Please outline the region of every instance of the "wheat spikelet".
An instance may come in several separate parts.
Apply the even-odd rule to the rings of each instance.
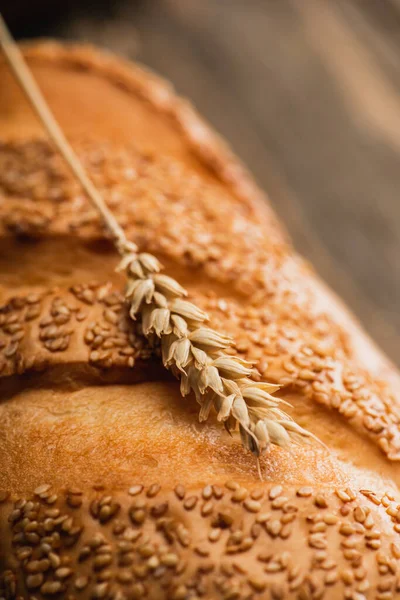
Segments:
[[[159,338],[161,345],[163,365],[180,379],[180,389],[183,396],[193,392],[200,406],[199,421],[206,421],[212,407],[216,410],[218,421],[223,422],[229,433],[238,427],[243,445],[258,457],[271,443],[285,448],[291,444],[309,440],[314,436],[294,422],[281,408],[286,402],[272,395],[280,387],[271,383],[255,381],[251,378],[256,372],[252,364],[238,357],[228,354],[224,351],[233,344],[234,340],[206,326],[209,316],[198,307],[185,299],[187,292],[176,280],[161,273],[162,267],[159,261],[150,254],[137,252],[136,246],[128,242],[120,242],[118,246],[122,259],[117,270],[125,273],[127,278],[126,297],[130,308],[129,312],[132,319],[141,318],[143,334],[148,338]]]

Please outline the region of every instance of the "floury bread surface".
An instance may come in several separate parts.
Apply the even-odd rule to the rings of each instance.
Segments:
[[[179,385],[160,365],[160,359],[128,321],[122,296],[123,279],[113,271],[118,259],[88,201],[49,142],[6,67],[0,62],[0,339],[0,598],[131,599],[306,599],[389,600],[400,598],[400,477],[399,376],[338,301],[295,253],[260,191],[228,149],[165,83],[138,67],[89,48],[44,43],[25,47],[26,57],[56,117],[130,239],[161,259],[167,271],[189,290],[190,298],[210,313],[212,326],[236,338],[236,353],[255,361],[264,378],[282,385],[280,396],[293,404],[292,416],[326,444],[292,448],[290,452],[274,447],[261,459],[265,481],[259,482],[253,457],[213,419],[199,426],[195,399],[179,397]]]

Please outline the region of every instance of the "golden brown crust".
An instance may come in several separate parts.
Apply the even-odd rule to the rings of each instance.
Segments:
[[[142,341],[139,328],[128,323],[120,294],[121,280],[114,274],[115,256],[100,223],[63,163],[50,146],[6,70],[0,62],[0,125],[5,136],[0,146],[0,293],[5,300],[0,312],[0,465],[0,598],[169,598],[300,598],[393,599],[400,592],[398,574],[400,518],[398,461],[400,454],[399,376],[293,250],[255,184],[221,141],[164,82],[137,67],[85,47],[68,48],[49,43],[26,47],[27,57],[58,118],[88,170],[132,240],[161,257],[167,269],[187,287],[192,298],[209,312],[213,325],[237,339],[235,351],[255,361],[264,377],[282,384],[282,395],[293,403],[296,419],[322,439],[330,451],[315,447],[294,449],[291,455],[275,448],[262,461],[266,482],[257,484],[255,466],[236,441],[229,439],[214,420],[197,428],[195,401],[180,398],[177,385],[160,370],[157,352]],[[224,484],[231,477],[240,483]]]
[[[192,597],[261,598],[268,592],[271,598],[364,598],[371,593],[380,600],[395,598],[400,589],[397,571],[400,548],[377,512],[376,505],[380,504],[391,514],[395,533],[400,529],[391,493],[379,499],[365,491],[358,495],[350,488],[315,493],[312,487],[304,486],[293,489],[277,485],[256,485],[248,489],[230,480],[225,486],[209,485],[188,492],[182,484],[165,493],[157,483],[146,486],[134,483],[126,492],[109,494],[101,485],[87,495],[77,486],[56,494],[48,483],[38,486],[30,498],[20,498],[12,506],[3,494],[3,504],[8,504],[9,524],[5,539],[13,538],[13,551],[6,561],[8,565],[24,565],[21,577],[16,582],[13,568],[6,570],[0,580],[0,590],[5,597],[13,597],[13,587],[26,596],[39,594],[46,598],[59,595],[96,598],[123,597],[179,600]]]

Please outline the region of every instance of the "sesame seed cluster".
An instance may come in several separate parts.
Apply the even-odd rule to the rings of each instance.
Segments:
[[[110,493],[100,484],[87,493],[76,487],[55,493],[49,484],[38,485],[31,497],[12,497],[0,491],[0,511],[8,518],[5,538],[11,549],[7,567],[0,575],[0,596],[7,600],[62,597],[70,598],[117,599],[168,598],[172,600],[220,598],[233,600],[265,598],[277,599],[302,598],[313,600],[326,598],[394,600],[400,591],[400,544],[388,540],[378,509],[387,514],[394,532],[400,533],[400,507],[389,492],[379,496],[368,490],[355,491],[349,488],[326,491],[307,486],[292,488],[275,485],[246,488],[233,480],[222,485],[208,484],[198,491],[187,491],[181,483],[169,492],[156,483],[149,485],[133,484],[124,492]],[[291,550],[291,540],[303,549],[301,557]]]
[[[400,412],[398,404],[389,387],[379,380],[370,376],[349,353],[341,328],[325,313],[316,312],[310,303],[303,306],[289,303],[283,311],[279,301],[271,299],[267,305],[244,307],[234,300],[209,299],[205,302],[197,301],[206,310],[214,315],[215,327],[230,334],[241,332],[236,340],[235,352],[254,362],[263,377],[337,412],[354,427],[370,437],[390,459],[396,460],[400,459]]]
[[[147,361],[153,352],[137,332],[137,326],[129,320],[122,294],[106,285],[90,283],[73,286],[70,290],[36,293],[31,293],[24,297],[13,298],[4,306],[0,308],[0,376],[19,374],[31,370],[41,370],[53,365],[82,362],[102,369],[119,368],[133,368],[136,359]]]

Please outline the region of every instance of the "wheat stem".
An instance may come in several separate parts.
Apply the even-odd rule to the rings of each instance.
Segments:
[[[87,174],[83,166],[49,108],[31,72],[0,13],[0,44],[9,65],[34,110],[50,137],[79,181],[93,204],[100,214],[112,237],[117,242],[122,243],[126,241],[125,234],[112,213],[108,208],[99,192]]]
[[[226,348],[233,345],[233,340],[205,325],[209,317],[199,308],[184,299],[188,294],[175,280],[161,273],[161,264],[154,256],[144,253],[138,254],[137,246],[128,240],[113,214],[89,177],[50,110],[17,45],[0,14],[0,44],[15,76],[48,134],[78,180],[92,203],[100,214],[122,259],[118,270],[125,272],[127,280],[126,297],[130,307],[130,315],[133,320],[140,316],[143,333],[149,340],[158,339],[161,347],[164,366],[180,379],[182,396],[193,391],[200,406],[199,420],[206,421],[213,406],[219,419],[230,433],[238,425],[243,445],[257,456],[257,467],[261,479],[261,473],[258,457],[271,443],[284,447],[293,442],[308,440],[315,437],[295,423],[281,408],[283,401],[272,395],[279,387],[265,382],[256,382],[252,378],[255,372],[254,365],[226,352]]]

